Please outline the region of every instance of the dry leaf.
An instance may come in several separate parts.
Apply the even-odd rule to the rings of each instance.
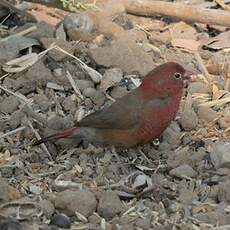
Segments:
[[[183,48],[190,51],[194,52],[198,51],[200,44],[200,42],[192,39],[187,39],[175,38],[174,40],[173,38],[171,42],[172,46],[177,47]]]
[[[9,61],[3,65],[3,69],[5,72],[14,73],[20,72],[26,69],[31,66],[37,61],[39,57],[37,53],[32,53],[25,55],[19,58],[14,59],[10,61]]]
[[[186,39],[190,39],[195,40],[196,38],[196,29],[193,29],[195,28],[189,25],[184,22],[180,21],[182,22],[179,22],[174,24],[169,28],[171,36],[173,39],[177,38]]]
[[[226,31],[228,32],[224,32],[208,40],[204,45],[205,46],[209,48],[217,50],[219,49],[230,48],[230,31]]]

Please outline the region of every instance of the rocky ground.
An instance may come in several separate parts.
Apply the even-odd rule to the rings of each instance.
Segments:
[[[161,230],[172,229],[230,229],[230,62],[230,35],[227,27],[175,21],[166,17],[140,17],[125,13],[121,4],[104,1],[89,5],[83,1],[86,11],[78,11],[74,14],[60,10],[50,14],[47,7],[47,22],[42,22],[39,11],[31,11],[38,22],[32,22],[31,18],[22,16],[19,12],[9,15],[8,8],[0,8],[7,13],[1,18],[0,31],[0,195],[0,229],[20,230],[55,229],[153,229]],[[139,85],[143,76],[156,66],[167,61],[176,61],[198,72],[194,77],[195,81],[186,88],[177,117],[159,139],[147,145],[129,149],[113,149],[90,146],[75,146],[70,141],[53,143],[32,147],[32,140],[71,126],[86,115],[112,103]],[[220,8],[215,2],[193,1],[198,6]],[[28,10],[32,5],[25,4]],[[53,26],[55,19],[59,24]]]

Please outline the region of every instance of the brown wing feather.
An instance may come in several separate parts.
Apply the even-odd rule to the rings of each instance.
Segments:
[[[140,120],[142,116],[143,119],[145,115],[149,114],[149,112],[153,112],[153,110],[168,104],[169,100],[168,96],[160,98],[155,98],[151,100],[144,101],[141,98],[141,91],[135,90],[128,94],[124,97],[118,100],[109,107],[96,112],[91,114],[84,118],[76,124],[79,127],[91,127],[105,129],[132,129],[140,125]]]
[[[135,90],[133,91],[122,98],[118,100],[109,107],[93,113],[84,118],[75,125],[79,126],[90,127],[106,129],[127,129],[134,128],[138,123],[139,118],[140,102],[137,101],[139,97],[138,96],[138,91]]]

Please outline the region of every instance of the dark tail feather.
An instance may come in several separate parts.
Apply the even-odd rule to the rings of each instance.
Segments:
[[[74,128],[70,128],[58,133],[48,136],[34,142],[32,145],[33,146],[39,145],[46,142],[50,141],[59,140],[57,139],[67,138],[71,136],[76,133],[77,129],[78,130],[80,129],[75,127]]]

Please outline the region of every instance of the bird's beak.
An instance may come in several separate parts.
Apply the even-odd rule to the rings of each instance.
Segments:
[[[197,75],[199,72],[195,70],[191,70],[187,69],[185,71],[184,78],[184,82],[187,86],[188,83],[194,82],[194,79],[192,77],[193,75]]]
[[[186,70],[184,76],[184,81],[186,82],[190,82],[192,80],[191,76],[194,75],[194,72],[190,71],[191,70]]]

